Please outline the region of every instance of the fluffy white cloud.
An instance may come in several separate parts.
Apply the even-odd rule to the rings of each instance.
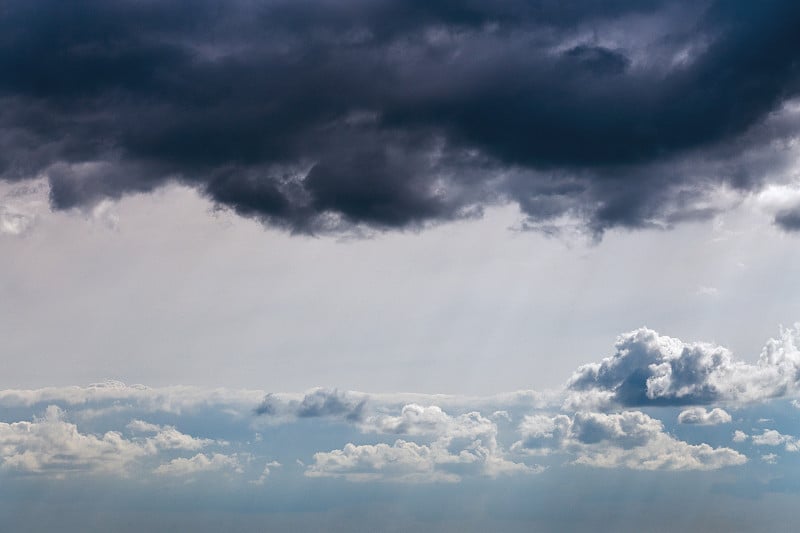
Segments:
[[[522,473],[531,473],[539,470],[520,463],[514,463],[497,456],[493,451],[476,441],[465,448],[451,453],[445,441],[437,441],[430,445],[423,445],[399,439],[390,445],[385,443],[361,445],[349,443],[342,449],[325,452],[319,452],[314,455],[314,463],[307,468],[306,475],[310,477],[339,477],[352,481],[383,480],[405,482],[458,482],[464,474],[480,474],[494,477],[501,474]]]
[[[313,477],[330,476],[340,477],[353,481],[377,479],[408,482],[457,481],[465,474],[494,476],[522,472],[534,472],[539,469],[508,460],[497,441],[497,425],[476,411],[456,416],[450,416],[439,407],[408,404],[402,408],[399,415],[375,415],[368,418],[360,425],[363,431],[387,434],[400,434],[410,436],[426,436],[435,440],[429,444],[420,444],[400,439],[391,445],[385,443],[362,445],[348,444],[343,449],[316,453],[313,464],[306,469],[306,475]]]
[[[780,336],[767,342],[756,364],[736,360],[726,348],[707,343],[685,343],[678,339],[660,335],[653,330],[642,328],[620,336],[616,344],[616,353],[598,363],[587,364],[579,368],[568,382],[568,390],[573,394],[567,398],[566,406],[601,406],[610,402],[626,406],[653,405],[694,405],[726,400],[749,401],[778,397],[797,392],[800,381],[800,323],[793,329],[781,329]]]
[[[134,432],[145,433],[154,433],[154,435],[145,439],[144,444],[150,454],[157,453],[158,450],[196,450],[212,444],[227,444],[210,439],[198,438],[178,431],[175,427],[152,424],[141,420],[134,420],[127,425],[127,428]]]
[[[180,476],[189,476],[200,473],[211,472],[228,471],[238,473],[243,473],[243,468],[238,456],[216,453],[208,455],[200,453],[190,458],[177,458],[170,461],[157,467],[153,472],[159,475]]]
[[[128,465],[136,459],[148,454],[146,447],[138,443],[127,440],[119,432],[109,431],[100,436],[80,433],[76,425],[66,421],[62,410],[55,406],[49,406],[42,418],[35,418],[32,422],[24,421],[9,423],[0,423],[0,461],[4,468],[34,473],[46,473],[62,476],[68,473],[87,472],[123,473]]]
[[[452,438],[475,438],[482,436],[494,439],[498,430],[495,422],[475,411],[453,417],[449,415],[436,405],[426,407],[416,404],[409,404],[404,406],[398,416],[384,415],[370,416],[361,426],[363,430],[391,434],[418,435],[431,435]]]
[[[580,412],[571,417],[564,415],[551,416],[537,415],[525,417],[519,428],[522,438],[514,447],[521,451],[526,450],[532,453],[562,453],[574,456],[573,463],[605,468],[620,467],[641,470],[709,470],[746,463],[746,457],[730,448],[713,448],[706,444],[693,445],[676,439],[664,432],[663,423],[639,411],[626,411],[616,414]]]
[[[682,424],[707,425],[717,425],[731,422],[731,415],[721,408],[715,408],[710,410],[700,407],[694,407],[682,411],[678,417],[678,422]]]
[[[80,432],[77,425],[66,420],[65,412],[54,404],[46,408],[42,417],[34,417],[32,421],[21,421],[9,423],[0,423],[0,464],[5,469],[37,474],[43,474],[61,477],[76,473],[100,473],[126,475],[131,471],[134,463],[148,457],[155,458],[165,450],[196,450],[212,444],[221,445],[226,443],[187,435],[170,426],[161,426],[141,420],[134,420],[127,425],[127,429],[135,433],[143,433],[151,435],[126,438],[120,431],[107,431],[100,435]]]
[[[758,446],[779,446],[783,445],[786,451],[793,452],[800,451],[800,438],[789,435],[782,434],[776,430],[770,429],[766,429],[759,435],[751,435],[752,443]]]

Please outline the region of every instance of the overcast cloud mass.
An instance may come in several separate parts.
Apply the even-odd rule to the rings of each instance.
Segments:
[[[488,205],[511,202],[520,206],[525,226],[550,231],[566,218],[597,236],[610,227],[661,227],[711,216],[727,207],[715,201],[720,188],[744,192],[791,180],[798,111],[797,2],[682,2],[678,1],[552,2],[541,0],[500,2],[318,1],[77,1],[6,2],[0,17],[0,99],[0,173],[5,181],[47,177],[53,208],[91,207],[104,199],[153,190],[172,180],[195,187],[220,206],[296,232],[350,231],[355,226],[394,230],[478,215]],[[791,232],[798,228],[798,206],[792,204],[775,213],[775,223]]]
[[[795,1],[571,0],[5,0],[0,9],[0,531],[155,531],[518,532],[796,531],[800,472],[800,283],[800,3]]]

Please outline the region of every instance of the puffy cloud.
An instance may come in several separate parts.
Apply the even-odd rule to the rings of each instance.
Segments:
[[[209,439],[197,438],[183,433],[171,426],[161,426],[138,420],[134,420],[127,425],[127,428],[135,432],[146,433],[154,433],[154,435],[145,439],[144,444],[150,453],[157,453],[158,450],[197,450],[203,447],[213,444],[225,444]]]
[[[771,454],[766,454],[761,456],[761,460],[766,463],[769,464],[777,464],[778,456],[773,453],[769,453]]]
[[[133,420],[127,426],[128,431],[152,435],[127,438],[119,431],[107,431],[99,435],[81,432],[76,424],[67,421],[65,412],[54,404],[45,409],[43,417],[34,417],[33,421],[21,421],[9,423],[0,423],[0,465],[6,469],[30,473],[50,475],[61,477],[78,473],[96,473],[126,475],[140,467],[140,462],[148,458],[157,458],[162,452],[180,450],[193,451],[211,445],[224,445],[228,443],[195,437],[178,431],[175,427],[158,425],[141,420]]]
[[[579,406],[585,399],[591,405],[603,404],[597,399],[625,406],[706,404],[723,401],[750,401],[778,397],[797,392],[800,381],[800,324],[793,328],[781,329],[780,336],[767,342],[756,364],[735,360],[726,348],[707,343],[685,343],[678,339],[661,335],[650,329],[642,328],[620,336],[616,344],[616,352],[599,363],[592,363],[579,367],[566,386],[571,393],[566,405]]]
[[[446,436],[450,438],[475,438],[479,436],[494,436],[497,432],[496,423],[475,411],[454,417],[449,415],[436,405],[424,407],[417,404],[409,404],[402,407],[400,416],[380,415],[370,417],[361,425],[365,430],[391,434],[420,435]]]
[[[99,436],[81,433],[75,424],[66,421],[62,410],[55,406],[51,406],[46,409],[44,416],[29,422],[0,423],[0,461],[3,468],[33,473],[63,476],[69,473],[92,472],[122,474],[131,462],[149,453],[141,444],[125,439],[120,432],[109,431]]]
[[[741,443],[742,442],[746,441],[749,437],[747,434],[740,430],[735,430],[733,435],[732,438],[733,442]]]
[[[228,455],[217,453],[209,455],[200,453],[190,458],[177,458],[170,461],[157,467],[153,472],[159,475],[178,476],[190,476],[195,474],[208,472],[231,471],[237,473],[242,473],[243,471],[239,458],[235,455]]]
[[[188,14],[180,2],[78,0],[67,12],[60,1],[27,2],[16,0],[5,2],[0,31],[6,37],[0,45],[0,178],[10,182],[46,176],[55,209],[92,206],[105,199],[154,189],[173,179],[194,186],[215,202],[241,214],[296,231],[317,232],[364,226],[389,230],[475,215],[487,204],[512,201],[521,207],[530,228],[547,228],[566,216],[598,234],[609,227],[662,227],[719,213],[719,189],[756,190],[768,179],[781,180],[795,154],[788,141],[799,134],[787,101],[798,93],[796,20],[800,9],[794,1],[743,3],[648,0],[607,3],[491,2],[360,2],[202,0]],[[792,213],[775,218],[782,227],[793,228]]]
[[[447,441],[437,441],[430,445],[423,445],[399,439],[391,445],[385,443],[361,445],[349,443],[342,449],[328,452],[319,452],[314,455],[314,463],[307,468],[306,475],[310,477],[340,477],[350,481],[361,481],[382,480],[402,482],[458,482],[464,474],[480,474],[494,477],[501,474],[528,473],[538,471],[521,463],[514,463],[497,456],[492,450],[482,445],[480,441],[475,441],[469,446],[454,453],[447,449]]]
[[[313,477],[329,476],[340,477],[353,481],[378,479],[407,482],[458,481],[466,474],[495,476],[503,474],[538,471],[538,469],[508,460],[497,440],[497,425],[476,411],[451,417],[438,406],[423,407],[417,404],[404,405],[398,416],[386,415],[377,415],[367,418],[361,425],[362,430],[386,434],[400,434],[410,436],[428,436],[435,440],[430,444],[420,444],[400,439],[393,444],[357,445],[350,443],[342,449],[328,452],[319,452],[314,455],[314,463],[307,468],[306,475]]]
[[[678,422],[682,424],[707,425],[714,425],[730,423],[732,419],[729,413],[720,408],[715,408],[709,411],[701,407],[694,407],[682,411],[678,417]]]
[[[786,451],[793,452],[800,451],[800,438],[788,435],[782,434],[776,430],[770,429],[766,429],[759,435],[752,435],[751,439],[754,445],[761,446],[779,446],[783,445]]]
[[[729,448],[713,448],[707,444],[694,445],[678,440],[666,433],[661,422],[639,411],[626,411],[615,414],[580,412],[571,417],[564,415],[549,416],[543,415],[526,416],[518,428],[523,438],[514,445],[515,449],[532,453],[562,453],[574,456],[573,463],[596,467],[609,468],[622,467],[639,470],[711,470],[746,463],[745,456]]]

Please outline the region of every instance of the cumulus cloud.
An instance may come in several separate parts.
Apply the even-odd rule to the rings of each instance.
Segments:
[[[68,473],[85,472],[92,472],[122,474],[131,462],[149,453],[144,446],[126,439],[119,432],[109,431],[99,436],[79,432],[76,425],[65,420],[63,411],[54,405],[46,409],[44,416],[29,422],[0,423],[0,461],[3,468],[32,473],[62,476]]]
[[[678,417],[678,422],[682,424],[707,425],[714,425],[730,423],[732,419],[729,413],[720,408],[715,408],[710,410],[700,407],[695,407],[681,411]]]
[[[521,463],[515,463],[501,458],[479,441],[475,441],[469,446],[456,452],[449,451],[446,441],[440,440],[428,446],[399,439],[392,444],[358,445],[348,443],[343,449],[316,453],[312,464],[305,470],[308,477],[340,477],[349,481],[370,481],[381,480],[401,482],[459,482],[464,474],[496,476],[501,474],[528,473],[539,471]]]
[[[515,444],[516,449],[533,453],[562,453],[574,456],[573,463],[583,465],[606,468],[623,467],[638,470],[711,470],[746,463],[746,456],[730,448],[714,448],[706,444],[692,445],[674,438],[665,432],[662,422],[638,411],[625,411],[615,414],[580,412],[571,417],[564,415],[535,415],[525,417],[519,428],[522,439]]]
[[[785,451],[794,452],[800,451],[800,438],[783,434],[776,430],[770,429],[766,429],[759,435],[753,435],[750,437],[754,445],[761,446],[784,446]]]
[[[230,471],[236,473],[242,473],[242,467],[239,458],[234,455],[228,455],[217,453],[208,455],[200,453],[190,458],[177,458],[159,466],[154,471],[155,474],[173,476],[190,476],[195,474],[209,472]]]
[[[136,435],[128,439],[121,431],[112,430],[99,434],[81,432],[76,424],[67,420],[65,412],[55,404],[46,408],[42,417],[34,417],[32,421],[0,422],[0,464],[5,469],[33,474],[41,474],[63,477],[69,474],[92,473],[127,475],[141,466],[140,461],[149,458],[156,458],[164,452],[186,450],[193,451],[211,445],[226,445],[227,443],[210,439],[198,438],[178,431],[175,427],[158,425],[141,420],[133,420],[125,427]]]
[[[313,464],[307,468],[306,475],[313,477],[340,477],[352,481],[379,480],[410,482],[459,481],[463,475],[484,475],[493,477],[504,474],[537,472],[538,468],[508,460],[504,451],[497,441],[497,425],[476,411],[452,417],[439,407],[410,404],[403,407],[399,415],[377,415],[367,418],[361,425],[363,431],[411,436],[426,436],[434,439],[430,445],[399,439],[391,445],[385,443],[361,445],[349,444],[342,449],[315,453]]]
[[[413,227],[480,214],[483,205],[514,201],[526,216],[524,227],[547,228],[567,216],[597,235],[609,227],[661,227],[718,213],[719,190],[749,191],[784,179],[795,152],[789,141],[799,135],[795,108],[787,104],[798,94],[796,1],[741,3],[650,0],[607,3],[493,2],[486,0],[417,3],[386,0],[364,3],[277,0],[273,2],[202,0],[187,11],[181,2],[79,0],[66,11],[58,0],[31,3],[17,0],[4,3],[0,26],[0,102],[0,180],[48,179],[52,206],[59,209],[82,208],[133,193],[150,191],[172,180],[198,188],[214,202],[249,217],[299,232],[337,231],[359,225],[382,229]],[[781,227],[794,228],[793,211],[775,216]]]
[[[128,429],[135,432],[146,433],[153,433],[154,435],[147,437],[144,442],[145,446],[150,453],[155,453],[159,450],[196,450],[212,444],[225,444],[209,439],[197,438],[183,433],[171,426],[162,426],[145,422],[141,420],[134,420],[127,425]]]
[[[585,403],[596,406],[611,403],[626,406],[661,405],[695,405],[726,401],[751,401],[779,397],[797,392],[800,381],[800,324],[793,328],[781,329],[780,336],[767,342],[756,364],[751,364],[735,359],[727,349],[710,343],[686,343],[678,339],[661,335],[650,329],[642,328],[620,336],[617,341],[615,353],[599,362],[582,366],[573,375],[566,386],[570,394],[567,400],[567,406],[579,406]]]

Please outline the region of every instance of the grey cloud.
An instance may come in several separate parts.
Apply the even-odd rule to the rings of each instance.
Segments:
[[[794,209],[792,210],[785,210],[780,212],[775,215],[775,223],[785,230],[793,232],[800,231],[800,209]]]
[[[523,227],[546,229],[565,216],[597,235],[612,227],[663,227],[712,215],[725,208],[712,202],[720,186],[747,192],[786,175],[782,157],[774,157],[775,146],[797,134],[797,121],[786,119],[783,129],[771,127],[785,102],[797,95],[798,4],[787,1],[750,4],[672,0],[596,2],[395,1],[358,2],[203,0],[189,5],[176,0],[157,2],[80,0],[67,7],[55,0],[32,4],[16,0],[6,3],[0,19],[0,179],[15,181],[46,176],[54,209],[80,208],[177,181],[195,187],[220,206],[295,232],[345,231],[364,226],[381,230],[423,227],[431,223],[479,215],[484,205],[518,203],[526,219]],[[789,212],[776,218],[777,225],[792,230],[794,217]]]
[[[363,418],[367,399],[365,395],[347,392],[341,392],[337,390],[316,389],[303,396],[302,400],[285,399],[273,394],[267,394],[254,411],[257,415],[276,416],[291,416],[299,418],[315,418],[330,417],[341,418],[353,422],[358,422]]]

